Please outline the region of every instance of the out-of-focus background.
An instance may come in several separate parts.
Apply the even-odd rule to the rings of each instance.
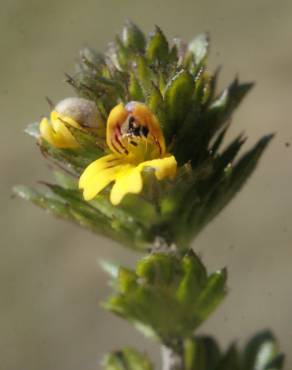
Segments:
[[[11,199],[11,187],[15,184],[34,184],[50,176],[46,164],[33,141],[22,132],[27,124],[48,113],[46,95],[55,101],[73,94],[64,81],[64,72],[71,72],[79,48],[87,44],[103,51],[108,43],[121,28],[125,19],[129,17],[149,33],[157,23],[170,37],[180,36],[188,41],[200,31],[210,31],[212,39],[210,68],[223,64],[221,87],[238,73],[242,80],[256,80],[257,85],[234,117],[234,134],[244,130],[249,136],[248,147],[264,133],[277,132],[276,137],[263,158],[258,169],[245,188],[215,222],[206,229],[194,243],[195,250],[199,252],[211,270],[228,265],[230,294],[222,306],[201,329],[201,332],[217,335],[223,346],[236,339],[241,343],[258,329],[271,328],[277,335],[288,360],[286,368],[292,365],[292,222],[292,141],[292,91],[291,0],[222,0],[218,2],[207,0],[158,0],[139,1],[97,0],[75,1],[1,0],[0,39],[1,162],[0,301],[0,370],[86,370],[99,369],[102,354],[125,345],[133,345],[146,350],[158,362],[159,350],[127,324],[103,311],[97,304],[109,294],[106,278],[96,263],[99,258],[116,260],[131,266],[138,257],[112,242],[55,219],[38,209],[18,199]]]

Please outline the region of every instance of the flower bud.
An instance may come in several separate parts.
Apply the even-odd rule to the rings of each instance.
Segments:
[[[99,127],[102,123],[102,118],[97,108],[96,104],[92,101],[82,98],[74,97],[70,97],[60,101],[55,107],[55,111],[62,116],[67,116],[71,118],[75,121],[81,126],[85,128],[95,128]]]

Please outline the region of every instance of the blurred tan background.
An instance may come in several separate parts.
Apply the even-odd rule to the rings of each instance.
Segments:
[[[236,114],[233,134],[245,130],[250,137],[246,148],[264,133],[277,132],[276,137],[247,186],[215,222],[204,231],[194,244],[211,270],[228,265],[230,294],[223,305],[200,330],[220,337],[222,347],[232,340],[243,341],[257,330],[269,327],[276,333],[282,347],[288,355],[287,369],[292,366],[292,245],[292,198],[291,193],[292,171],[292,129],[292,49],[291,38],[292,0],[223,0],[219,2],[208,0],[121,1],[115,0],[91,0],[77,1],[1,0],[0,37],[1,174],[0,323],[0,370],[91,370],[100,368],[99,361],[105,352],[126,345],[134,345],[149,352],[154,360],[159,361],[159,350],[128,325],[100,309],[97,303],[109,294],[106,278],[97,265],[98,258],[108,258],[132,265],[137,257],[111,241],[99,238],[69,224],[55,219],[31,205],[17,199],[11,200],[11,187],[15,184],[33,184],[50,176],[45,162],[41,157],[33,141],[22,132],[26,124],[35,121],[48,112],[45,95],[56,101],[73,93],[63,81],[64,72],[71,72],[79,48],[87,44],[102,50],[121,28],[124,20],[129,17],[149,33],[157,23],[170,37],[180,36],[189,41],[198,32],[209,30],[212,36],[211,69],[220,63],[224,66],[220,85],[226,84],[237,72],[243,80],[256,80],[257,85]]]

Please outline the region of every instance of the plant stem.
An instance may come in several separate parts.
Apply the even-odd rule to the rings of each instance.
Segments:
[[[184,366],[182,354],[175,352],[170,348],[165,346],[162,346],[162,370],[184,370]]]

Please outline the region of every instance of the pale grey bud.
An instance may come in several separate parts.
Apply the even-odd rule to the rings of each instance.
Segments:
[[[79,125],[83,127],[94,128],[100,127],[103,122],[102,118],[97,108],[96,104],[92,101],[86,99],[75,97],[69,97],[62,100],[55,106],[55,110],[61,115],[67,116],[71,118],[76,121]]]

